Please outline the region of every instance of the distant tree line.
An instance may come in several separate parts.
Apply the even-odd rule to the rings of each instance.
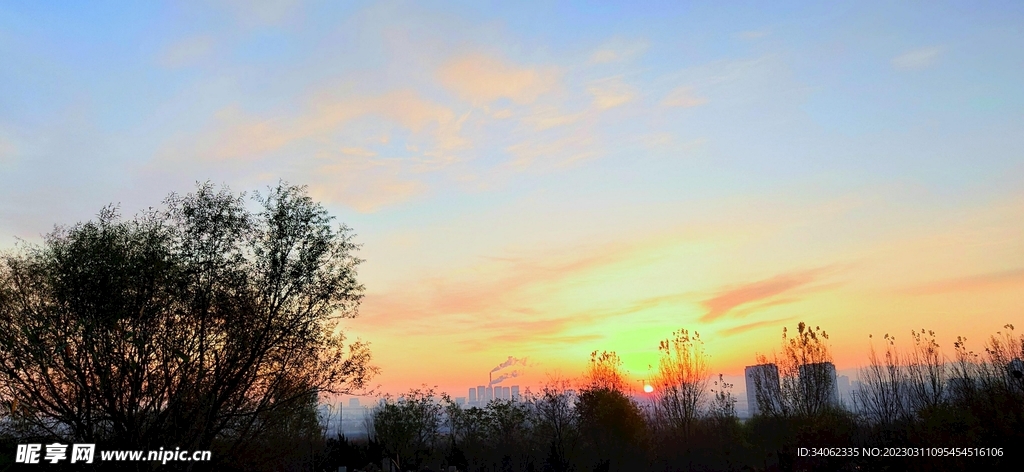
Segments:
[[[429,388],[416,389],[397,398],[385,397],[367,416],[368,442],[352,442],[340,437],[328,440],[328,463],[355,467],[389,458],[403,470],[443,470],[452,465],[463,471],[545,471],[882,470],[1019,470],[1024,439],[1024,384],[1021,361],[1024,356],[1024,336],[1016,335],[1010,325],[989,339],[983,352],[966,351],[963,338],[957,341],[949,358],[940,351],[933,332],[913,332],[911,348],[899,352],[892,336],[884,336],[884,353],[871,352],[851,401],[839,401],[826,332],[800,323],[795,331],[783,330],[781,351],[773,356],[756,356],[758,363],[773,367],[757,371],[777,373],[753,378],[757,413],[747,420],[738,419],[730,385],[712,375],[699,333],[679,330],[659,344],[660,360],[651,401],[637,402],[615,352],[593,352],[587,371],[576,381],[552,380],[540,390],[512,400],[493,400],[483,407],[465,407]],[[863,449],[888,447],[961,448],[1002,448],[1002,457],[863,457]],[[800,448],[856,447],[857,457],[810,457],[800,455]]]

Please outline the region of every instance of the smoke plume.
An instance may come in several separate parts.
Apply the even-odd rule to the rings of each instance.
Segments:
[[[512,356],[508,356],[507,360],[497,366],[490,371],[492,373],[499,371],[503,369],[512,366],[517,365],[527,366],[527,358],[518,359]]]
[[[516,377],[521,373],[518,371],[512,371],[503,374],[497,378],[495,378],[490,381],[490,385],[494,385],[499,383],[507,379]]]

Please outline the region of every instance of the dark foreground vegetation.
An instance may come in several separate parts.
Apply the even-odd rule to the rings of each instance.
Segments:
[[[760,367],[752,378],[758,413],[745,422],[737,418],[731,386],[713,378],[700,336],[682,329],[660,344],[661,359],[652,392],[638,402],[614,352],[593,352],[588,369],[578,380],[556,380],[515,400],[495,400],[482,407],[464,407],[426,387],[382,400],[367,418],[368,439],[359,442],[329,435],[317,408],[322,395],[358,393],[375,372],[366,343],[346,343],[337,320],[354,316],[363,291],[355,278],[354,246],[348,228],[332,226],[332,218],[300,188],[281,185],[254,199],[252,212],[241,197],[203,184],[194,194],[168,197],[165,207],[125,221],[109,208],[96,221],[55,229],[40,246],[25,245],[0,259],[0,471],[13,469],[17,444],[92,443],[105,450],[212,450],[212,462],[93,464],[95,470],[264,470],[268,471],[377,470],[387,462],[402,470],[521,471],[884,470],[1024,470],[1024,338],[1009,325],[986,342],[981,352],[970,352],[961,338],[944,354],[930,332],[914,332],[903,350],[886,334],[881,352],[872,351],[851,402],[839,402],[825,332],[800,324],[794,333],[784,331],[780,354],[756,359]],[[23,467],[78,470],[90,468],[67,462]],[[912,457],[864,457],[865,453],[904,454]],[[823,452],[846,457],[810,457]]]
[[[662,359],[653,402],[634,402],[613,353],[593,353],[590,368],[578,385],[558,380],[519,401],[494,400],[484,408],[463,408],[429,390],[414,390],[397,399],[385,399],[369,418],[370,442],[331,441],[332,460],[355,466],[389,456],[405,470],[439,470],[451,464],[468,471],[676,471],[735,470],[908,470],[912,471],[1021,470],[1024,452],[1024,384],[1020,360],[1024,355],[1024,336],[1014,334],[1012,325],[989,339],[982,353],[967,352],[962,339],[955,344],[951,359],[942,355],[932,333],[914,333],[911,348],[899,352],[892,336],[885,336],[885,353],[872,353],[851,404],[842,404],[826,392],[834,389],[832,378],[801,367],[829,361],[826,333],[800,324],[794,336],[784,335],[781,354],[766,360],[778,366],[776,382],[757,382],[758,415],[742,422],[736,416],[729,385],[709,379],[706,359],[699,338],[683,330],[661,344]],[[853,457],[809,457],[819,448],[833,448],[830,453]],[[865,457],[865,453],[907,455],[911,457]],[[952,454],[946,457],[912,456],[921,453],[929,455]]]
[[[0,257],[0,471],[12,464],[18,443],[92,443],[105,450],[212,450],[213,462],[188,464],[116,463],[95,464],[97,468],[244,470],[310,470],[307,458],[313,439],[321,436],[316,410],[320,394],[358,391],[374,372],[366,343],[346,343],[337,321],[354,316],[363,292],[355,277],[356,258],[349,228],[335,225],[325,209],[307,196],[304,189],[283,184],[251,199],[204,184],[191,194],[168,196],[163,209],[152,209],[126,221],[112,208],[103,209],[97,220],[56,229],[39,245],[21,244],[17,250]]]

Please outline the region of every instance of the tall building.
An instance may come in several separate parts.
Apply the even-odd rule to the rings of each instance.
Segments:
[[[491,387],[490,385],[486,387],[485,392],[485,397],[483,401],[486,402],[484,403],[489,402],[494,399],[492,385]]]
[[[802,392],[806,399],[813,402],[828,403],[835,405],[839,403],[838,385],[836,371],[834,364],[830,362],[804,364],[799,366],[799,380]]]
[[[774,363],[763,364],[745,367],[745,383],[747,400],[748,414],[751,417],[760,413],[758,398],[759,392],[762,398],[762,401],[772,405],[781,406],[781,392],[779,374],[778,368]]]
[[[839,396],[839,400],[847,404],[852,404],[851,387],[851,382],[849,377],[845,375],[842,375],[837,378],[837,388]]]
[[[470,404],[475,404],[477,401],[477,394],[476,389],[472,388],[470,388],[468,392],[468,400]]]
[[[501,387],[502,397],[502,399],[507,400],[511,400],[511,394],[510,387]]]
[[[482,404],[486,403],[486,398],[485,400],[486,392],[486,387],[481,385],[477,387],[477,400],[478,404]]]
[[[520,398],[520,389],[518,385],[512,385],[510,391],[512,400],[517,400],[517,402]]]

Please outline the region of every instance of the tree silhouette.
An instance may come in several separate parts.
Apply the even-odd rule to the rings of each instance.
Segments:
[[[621,361],[616,353],[603,351],[599,355],[596,351],[591,354],[591,361],[575,405],[575,411],[585,454],[590,463],[588,469],[602,471],[638,470],[636,462],[643,458],[642,447],[645,440],[646,423],[639,407],[626,393],[626,381],[621,369]]]
[[[113,449],[154,449],[172,444],[187,449],[231,448],[264,434],[276,425],[293,424],[290,414],[307,415],[318,394],[354,392],[375,373],[366,343],[345,344],[338,320],[356,316],[363,288],[356,280],[355,244],[347,226],[333,226],[333,218],[300,187],[281,184],[252,199],[260,211],[247,211],[244,196],[217,189],[207,182],[188,195],[169,195],[162,210],[151,209],[130,220],[123,220],[112,206],[103,209],[96,220],[56,229],[39,245],[22,244],[19,250],[0,257],[0,317],[9,323],[0,332],[0,392],[18,405],[14,415],[27,433],[82,442],[98,442]]]
[[[684,437],[689,437],[706,401],[710,379],[708,358],[698,333],[683,329],[673,333],[670,339],[662,340],[659,345],[660,357],[658,375],[655,381],[655,388],[658,393],[657,400],[657,409],[658,417],[669,430]]]
[[[385,396],[369,415],[371,437],[381,445],[385,453],[400,466],[416,465],[431,456],[440,439],[440,428],[443,422],[444,409],[433,389],[413,389],[396,399]]]
[[[553,378],[543,387],[541,395],[534,401],[535,421],[537,432],[542,443],[546,448],[545,469],[557,472],[570,470],[570,460],[574,458],[579,439],[580,432],[573,409],[575,402],[575,397],[568,380]]]

